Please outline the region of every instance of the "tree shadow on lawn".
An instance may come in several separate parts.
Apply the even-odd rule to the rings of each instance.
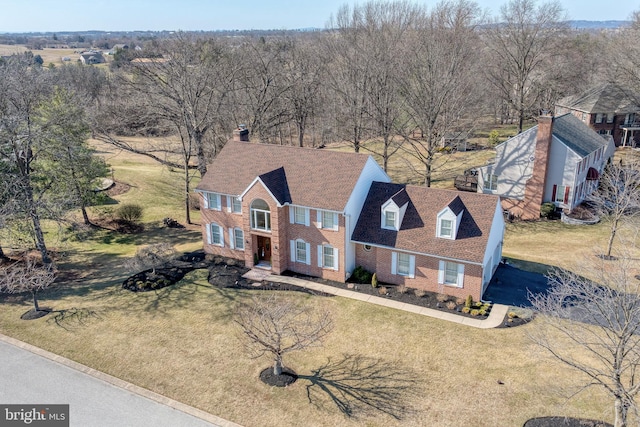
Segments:
[[[360,415],[375,415],[381,412],[399,420],[418,411],[410,404],[420,391],[420,386],[414,373],[398,366],[399,362],[392,362],[377,358],[368,357],[357,354],[344,354],[341,358],[335,361],[328,359],[324,365],[312,371],[312,375],[298,375],[298,380],[306,380],[311,383],[306,386],[308,401],[319,408],[325,408],[327,400],[336,406],[340,412],[347,416],[356,418]]]

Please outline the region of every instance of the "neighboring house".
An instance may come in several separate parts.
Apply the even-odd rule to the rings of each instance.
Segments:
[[[637,103],[636,98],[619,86],[614,84],[606,84],[591,89],[579,95],[566,97],[557,102],[555,108],[555,115],[561,115],[567,113],[571,113],[601,135],[611,135],[617,146],[640,146],[640,107]]]
[[[552,202],[559,208],[569,213],[597,188],[599,177],[615,150],[615,146],[611,137],[599,135],[572,114],[565,114],[559,117],[541,116],[538,120],[538,125],[496,146],[496,157],[494,163],[478,169],[478,192],[499,195],[502,200],[503,209],[512,215],[524,219],[539,219],[541,203]]]
[[[88,52],[84,52],[80,54],[80,60],[82,63],[87,65],[100,64],[105,62],[105,60],[103,56],[100,52],[90,51]]]
[[[277,274],[287,271],[344,282],[359,264],[377,273],[381,281],[464,297],[470,294],[479,301],[500,259],[504,225],[498,197],[391,184],[390,179],[370,155],[265,144],[249,143],[247,129],[238,129],[212,163],[196,190],[200,195],[205,252],[243,260],[248,267],[265,267]]]

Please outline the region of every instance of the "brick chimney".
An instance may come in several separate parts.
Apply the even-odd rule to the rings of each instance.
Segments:
[[[243,124],[239,124],[237,130],[236,128],[233,132],[233,139],[234,141],[243,142],[248,142],[249,140],[249,132],[245,125]]]
[[[548,114],[543,114],[538,119],[536,142],[534,154],[534,161],[532,177],[526,182],[522,219],[540,219],[540,209],[543,202],[547,171],[551,146],[554,117]]]

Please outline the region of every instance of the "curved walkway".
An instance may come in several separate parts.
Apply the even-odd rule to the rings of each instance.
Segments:
[[[339,296],[406,311],[451,322],[482,329],[488,329],[497,327],[503,322],[504,318],[508,311],[508,305],[494,304],[488,317],[483,320],[454,314],[442,311],[400,302],[384,298],[335,287],[297,278],[277,275],[269,275],[268,280],[276,282],[285,283],[304,288]]]
[[[0,359],[2,366],[0,373],[0,402],[4,404],[69,404],[69,426],[113,427],[117,426],[138,427],[156,426],[161,427],[241,427],[236,424],[83,365],[20,341],[0,334]]]

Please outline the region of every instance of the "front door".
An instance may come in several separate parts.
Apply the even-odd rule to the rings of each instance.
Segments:
[[[259,261],[265,261],[271,263],[271,240],[269,237],[257,236],[257,249],[258,257]]]

